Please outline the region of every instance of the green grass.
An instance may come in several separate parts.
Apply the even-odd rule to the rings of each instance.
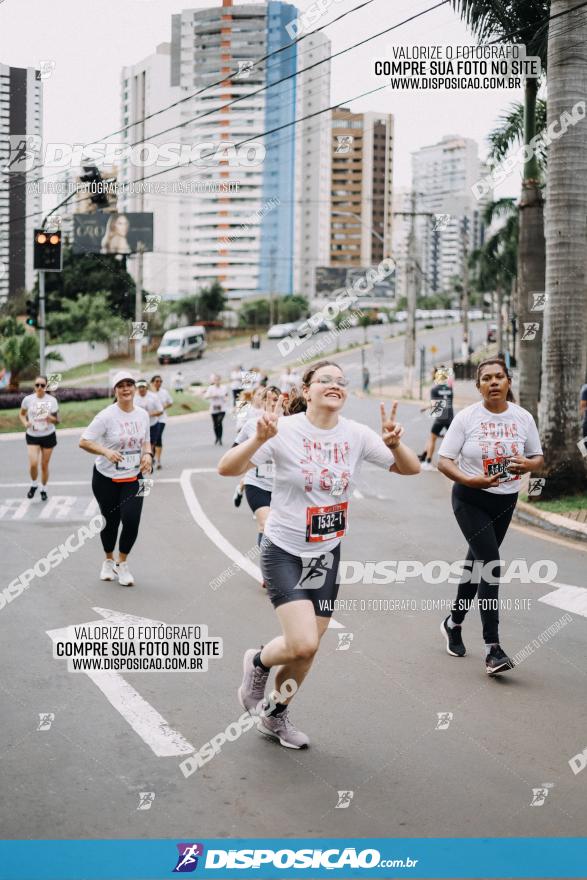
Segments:
[[[587,497],[583,495],[577,495],[575,496],[566,496],[560,499],[548,501],[543,501],[531,502],[536,509],[564,515],[565,513],[583,509],[587,509]],[[528,502],[528,494],[523,494],[520,499]]]
[[[62,376],[64,381],[85,377],[90,378],[94,375],[98,375],[106,373],[112,369],[119,369],[128,368],[137,369],[133,359],[129,357],[121,357],[119,358],[111,358],[107,360],[95,363],[92,371],[92,365],[86,364],[62,372]],[[150,379],[150,375],[155,372],[155,368],[157,365],[157,360],[154,353],[147,353],[143,358],[143,366],[149,374],[145,377]],[[58,367],[55,372],[59,372]]]
[[[57,430],[61,428],[84,427],[88,424],[98,412],[114,401],[112,397],[87,401],[62,403],[60,407],[60,423]],[[180,415],[192,412],[207,410],[209,405],[200,399],[184,393],[183,400],[180,395],[172,395],[175,399],[173,404],[167,411],[168,415]],[[18,417],[19,409],[0,410],[0,433],[20,431],[25,431]]]

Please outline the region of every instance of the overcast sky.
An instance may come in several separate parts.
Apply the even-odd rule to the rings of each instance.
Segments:
[[[197,0],[182,7],[181,0],[63,0],[52,4],[35,0],[0,0],[0,62],[26,68],[48,59],[56,61],[55,73],[44,83],[44,142],[92,142],[119,128],[120,68],[151,54],[158,43],[170,40],[170,17],[184,8],[201,8],[221,4],[221,0]],[[440,91],[396,92],[388,89],[352,103],[352,110],[391,112],[395,115],[395,186],[410,186],[410,153],[451,133],[473,138],[479,143],[482,157],[486,152],[486,135],[510,102],[522,99],[521,91]],[[468,44],[474,41],[448,3],[332,62],[332,103],[346,100],[382,83],[371,74],[372,59],[383,56],[390,45]],[[335,52],[434,5],[435,0],[376,0],[365,9],[350,15],[325,30]],[[325,23],[358,4],[358,0],[338,0],[330,8],[318,24]],[[497,193],[502,195],[519,193],[519,175],[514,174]],[[298,0],[298,9],[308,9],[310,0]]]

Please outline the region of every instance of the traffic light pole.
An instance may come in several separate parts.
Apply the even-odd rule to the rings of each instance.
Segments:
[[[137,250],[138,252],[138,261],[137,280],[135,290],[135,323],[142,322],[143,314],[142,289],[143,287],[143,266],[144,242],[138,242]],[[135,362],[138,367],[142,364],[142,338],[135,338]]]
[[[45,375],[46,369],[46,354],[45,350],[46,342],[45,315],[45,272],[41,270],[39,272],[39,323],[38,327],[39,335],[39,371],[41,375]]]

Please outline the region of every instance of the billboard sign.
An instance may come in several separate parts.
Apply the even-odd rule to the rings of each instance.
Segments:
[[[95,212],[97,213],[73,214],[74,227],[73,244],[73,254],[85,254],[90,253],[127,255],[138,251],[139,242],[142,242],[144,252],[153,252],[153,213],[146,213]]]
[[[330,299],[340,290],[353,287],[353,284],[363,278],[369,278],[377,271],[377,267],[340,267],[318,266],[315,273],[315,287],[316,297]],[[371,298],[393,298],[395,291],[395,272],[374,282],[372,288],[367,295]]]

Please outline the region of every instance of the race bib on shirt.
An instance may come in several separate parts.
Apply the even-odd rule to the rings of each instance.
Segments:
[[[261,478],[269,479],[273,479],[275,471],[274,464],[272,461],[267,463],[261,464],[256,467],[255,472],[256,477]]]
[[[510,462],[510,457],[498,456],[493,458],[483,460],[484,471],[485,475],[490,477],[498,475],[500,483],[509,481],[519,479],[519,475],[513,473],[508,470],[508,466]]]
[[[309,507],[306,511],[306,541],[311,543],[326,541],[341,537],[346,533],[347,527],[348,501],[339,504],[322,507]]]
[[[121,453],[123,456],[123,460],[116,463],[116,469],[124,471],[134,469],[140,465],[141,453],[134,451],[124,451]]]
[[[34,418],[32,422],[32,427],[33,431],[38,431],[36,432],[45,431],[49,427],[49,423],[47,418]]]

